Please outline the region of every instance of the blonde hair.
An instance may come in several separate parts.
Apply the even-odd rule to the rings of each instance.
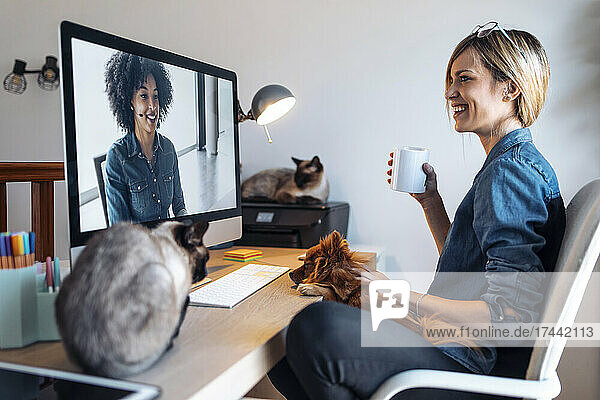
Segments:
[[[457,45],[449,60],[446,73],[445,86],[447,91],[451,85],[451,68],[456,58],[466,50],[473,50],[479,57],[481,62],[491,73],[496,82],[512,81],[520,91],[520,95],[515,99],[515,115],[524,128],[532,125],[539,115],[543,107],[550,78],[550,71],[546,52],[537,38],[528,32],[517,30],[505,30],[510,37],[524,53],[524,55],[498,30],[494,30],[488,36],[479,38],[476,34],[470,34]]]

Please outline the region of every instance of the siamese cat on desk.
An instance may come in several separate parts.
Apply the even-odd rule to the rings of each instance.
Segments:
[[[296,170],[288,168],[277,168],[264,170],[250,177],[242,183],[241,194],[243,201],[262,202],[274,202],[286,204],[318,204],[326,202],[329,194],[329,185],[321,162],[318,156],[314,156],[311,160],[302,160],[292,157],[293,162],[297,165]]]
[[[94,236],[89,242],[61,286],[56,302],[56,321],[68,356],[88,373],[120,378],[141,372],[153,364],[171,346],[185,315],[191,283],[199,281],[207,275],[206,264],[208,252],[201,240],[209,225],[204,221],[188,226],[180,222],[166,222],[151,230],[143,226],[120,223]]]

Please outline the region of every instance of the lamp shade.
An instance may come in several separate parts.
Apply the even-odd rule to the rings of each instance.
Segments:
[[[42,68],[38,76],[38,84],[42,89],[47,90],[53,90],[59,87],[59,72],[57,64],[57,58],[53,56],[46,56],[46,62]]]
[[[252,114],[256,120],[257,124],[262,125],[268,124],[278,119],[287,113],[295,104],[296,100],[290,90],[280,85],[272,84],[261,88],[255,95],[252,101],[251,108]]]
[[[8,92],[16,94],[22,94],[25,90],[27,86],[26,80],[24,76],[26,66],[26,62],[21,60],[16,59],[14,65],[12,73],[8,74],[5,78],[3,82],[4,87]]]

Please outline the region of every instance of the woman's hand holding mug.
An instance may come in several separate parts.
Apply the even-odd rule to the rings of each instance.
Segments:
[[[425,210],[435,206],[441,202],[441,198],[437,189],[437,176],[434,169],[428,162],[422,164],[422,169],[426,176],[425,183],[425,190],[421,193],[409,193],[412,197],[416,199]],[[388,166],[393,166],[393,159],[394,153],[390,153],[390,159],[388,162]],[[387,171],[387,176],[392,176],[392,171],[391,169]],[[387,178],[387,182],[391,185],[391,178]]]

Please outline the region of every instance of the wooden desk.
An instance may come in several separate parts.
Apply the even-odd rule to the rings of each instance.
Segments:
[[[317,297],[300,296],[292,287],[293,283],[287,273],[230,310],[213,308],[189,307],[179,335],[172,348],[151,368],[143,373],[129,378],[129,380],[161,386],[163,399],[238,399],[248,392],[285,353],[285,330],[294,315],[306,306],[321,299]],[[0,361],[72,371],[80,371],[67,358],[61,342],[37,343],[21,349],[0,351]],[[262,248],[265,256],[257,262],[296,268],[302,264],[297,258],[305,250],[280,248]],[[215,279],[246,264],[223,261],[223,250],[211,251],[208,266],[209,277]],[[362,253],[370,258],[369,267],[375,269],[375,253]]]

